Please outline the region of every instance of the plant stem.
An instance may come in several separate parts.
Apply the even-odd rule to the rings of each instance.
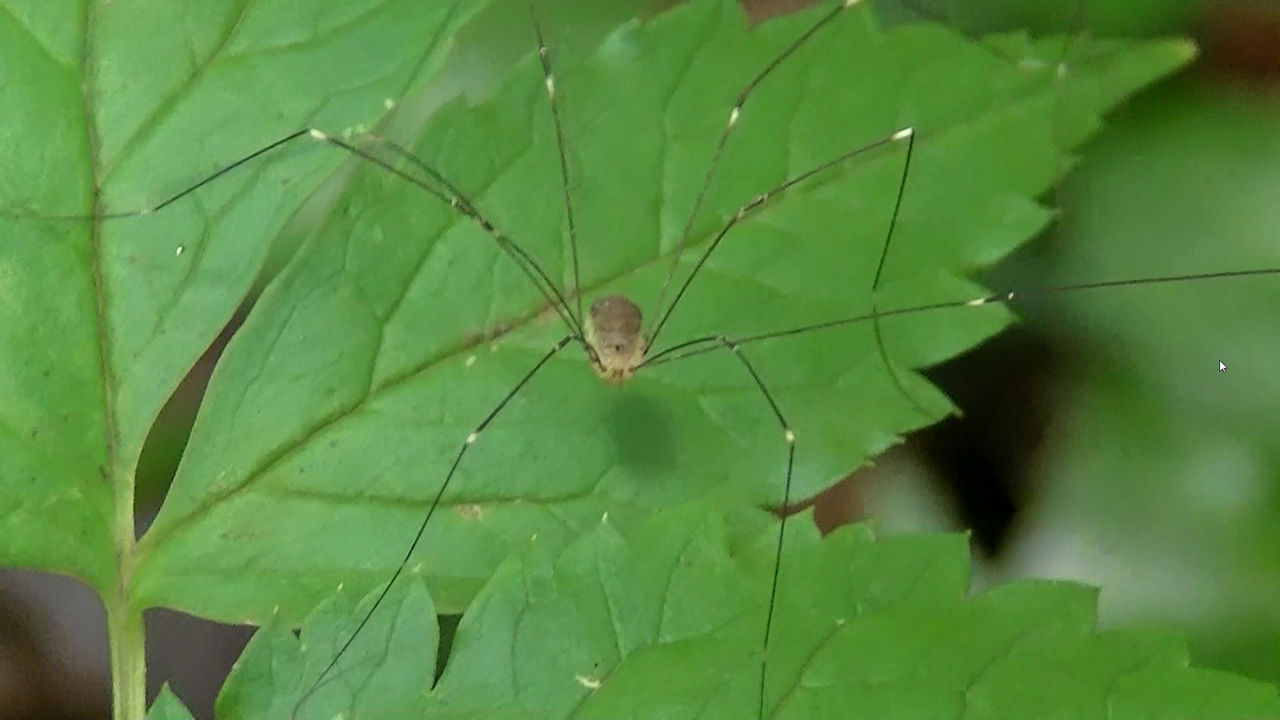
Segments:
[[[131,602],[130,589],[137,545],[134,514],[134,477],[132,472],[116,470],[113,477],[114,501],[113,537],[118,575],[114,591],[105,598],[107,617],[111,664],[113,720],[143,720],[146,710],[146,681],[145,638],[142,611]]]
[[[146,670],[143,626],[141,612],[134,611],[122,597],[118,597],[107,603],[107,616],[111,663],[113,720],[142,720],[145,714],[146,690]]]

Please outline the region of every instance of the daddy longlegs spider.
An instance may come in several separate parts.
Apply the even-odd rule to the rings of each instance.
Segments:
[[[640,307],[623,292],[601,295],[584,311],[582,289],[593,285],[579,265],[577,212],[582,210],[573,190],[589,191],[573,173],[569,134],[558,103],[558,86],[541,28],[534,22],[545,97],[559,163],[559,193],[572,280],[559,282],[508,229],[509,222],[494,218],[493,211],[433,162],[389,140],[375,138],[367,145],[316,128],[301,129],[265,146],[144,211],[108,213],[101,218],[137,216],[160,211],[232,171],[286,145],[308,139],[343,150],[425,193],[484,234],[519,272],[568,330],[529,366],[463,438],[442,481],[431,489],[427,511],[385,586],[349,638],[294,706],[295,716],[336,665],[399,578],[412,566],[412,558],[474,445],[567,347],[578,346],[597,374],[607,382],[621,384],[692,357],[717,354],[729,359],[758,405],[771,416],[786,452],[774,486],[781,490],[762,504],[781,509],[792,505],[798,443],[803,444],[806,434],[793,431],[792,410],[751,349],[781,338],[810,338],[842,328],[865,326],[873,331],[875,365],[905,411],[928,416],[938,414],[936,399],[900,370],[920,363],[897,361],[892,334],[885,331],[887,321],[947,310],[1004,304],[1015,297],[1015,292],[985,293],[910,305],[878,300],[865,312],[813,318],[810,322],[750,333],[719,331],[664,345],[656,343],[674,332],[681,317],[673,311],[691,296],[696,278],[706,278],[714,259],[724,256],[731,230],[744,230],[785,195],[861,161],[892,169],[889,194],[876,197],[885,210],[874,262],[862,270],[871,280],[859,291],[879,297],[892,251],[902,249],[894,239],[912,178],[917,145],[931,141],[926,123],[897,125],[873,141],[783,174],[781,180],[729,205],[719,183],[733,183],[722,174],[728,147],[751,117],[757,90],[764,91],[772,74],[804,53],[812,41],[837,24],[857,2],[848,0],[826,9],[784,43],[727,104],[715,142],[687,203],[687,217],[672,235],[675,247],[665,249],[672,258],[646,329]],[[1275,268],[1081,283],[1038,291],[1050,294],[1113,287],[1278,274]],[[768,644],[775,625],[772,610],[779,586],[786,516],[780,522],[773,575],[767,590],[769,609],[763,632],[757,717],[767,716]],[[408,165],[408,169],[377,154],[380,148]],[[705,200],[720,189],[719,206]],[[680,248],[691,247],[682,269]],[[663,302],[668,282],[672,283],[669,303]],[[812,197],[816,205],[830,198]]]

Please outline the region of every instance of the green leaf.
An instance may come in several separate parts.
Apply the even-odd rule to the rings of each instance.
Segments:
[[[966,598],[968,555],[964,535],[911,535],[876,540],[865,526],[843,528],[822,541],[796,523],[789,538],[768,660],[765,716],[778,718],[1023,717],[1092,718],[1269,717],[1280,711],[1275,688],[1219,673],[1189,668],[1180,642],[1147,632],[1094,632],[1095,589],[1069,583],[1019,582]],[[703,505],[668,509],[627,531],[606,521],[559,553],[539,540],[502,565],[461,621],[443,674],[411,716],[434,718],[756,718],[760,672],[760,644],[777,528],[756,520],[752,543]],[[308,708],[315,717],[333,716],[340,709],[318,703]],[[381,612],[369,627],[383,633]]]
[[[193,720],[191,713],[173,692],[167,683],[164,683],[146,715],[146,720]]]
[[[72,573],[103,592],[116,589],[117,562],[131,564],[132,476],[142,444],[160,407],[242,301],[275,234],[302,200],[340,166],[341,154],[284,150],[154,215],[107,221],[82,218],[148,208],[248,150],[312,123],[336,127],[375,122],[385,113],[384,98],[396,98],[443,57],[444,41],[469,10],[463,3],[441,3],[427,9],[407,0],[308,3],[217,1],[187,7],[161,1],[116,3],[11,2],[0,16],[0,168],[0,387],[0,562]]]
[[[318,687],[313,683],[355,631],[356,625],[379,595],[373,592],[357,605],[342,588],[308,617],[297,637],[286,624],[274,618],[254,635],[220,692],[214,709],[218,718],[268,718],[319,717],[317,708],[327,708],[326,717],[403,717],[433,676],[439,637],[435,608],[420,582],[399,583],[389,591],[374,622],[365,627]]]
[[[531,284],[476,225],[399,179],[370,168],[359,172],[318,232],[270,287],[218,366],[177,479],[143,546],[134,589],[142,599],[218,618],[263,619],[276,604],[285,618],[299,618],[339,581],[365,589],[389,577],[467,435],[564,331]],[[917,130],[916,151],[879,309],[983,294],[965,275],[1007,253],[1045,225],[1050,213],[1035,202],[1068,164],[1065,152],[1098,124],[1096,115],[1124,94],[1182,64],[1190,55],[1185,43],[1081,45],[1087,64],[1062,79],[1046,59],[1060,56],[1060,43],[1026,44],[1035,57],[1017,63],[933,25],[879,30],[871,10],[860,4],[840,14],[761,85],[745,107],[679,263],[682,278],[719,224],[752,196],[805,169],[910,125]],[[500,562],[533,535],[563,540],[611,513],[615,520],[694,497],[773,506],[781,502],[786,454],[781,429],[743,367],[726,351],[647,369],[618,389],[594,379],[581,350],[573,345],[548,365],[473,444],[427,531],[417,563],[442,610],[461,610]],[[832,6],[746,28],[736,4],[707,0],[619,29],[590,49],[552,42],[587,300],[618,291],[637,299],[649,316],[728,110],[749,78]],[[900,142],[843,165],[760,209],[727,238],[663,331],[658,347],[708,333],[738,336],[864,313],[905,156]],[[992,307],[884,320],[886,347],[913,398],[898,393],[878,356],[869,324],[743,347],[774,395],[798,437],[793,499],[811,496],[911,431],[952,410],[947,400],[907,368],[920,368],[960,353],[1004,326],[1009,313]],[[473,107],[456,102],[434,115],[414,146],[565,287],[572,284],[554,139],[538,64],[529,59],[490,100]],[[1071,98],[1073,113],[1062,119],[1061,98]]]

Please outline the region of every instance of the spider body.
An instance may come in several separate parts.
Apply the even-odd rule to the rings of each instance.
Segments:
[[[590,308],[586,325],[586,341],[593,368],[602,380],[611,385],[620,384],[632,376],[643,361],[649,345],[642,333],[642,314],[638,306],[627,297],[620,295],[609,295],[596,300]]]

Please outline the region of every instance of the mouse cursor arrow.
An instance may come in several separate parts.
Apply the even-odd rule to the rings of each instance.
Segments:
[[[1227,369],[1226,365],[1220,361],[1219,364],[1219,371],[1225,373]]]

